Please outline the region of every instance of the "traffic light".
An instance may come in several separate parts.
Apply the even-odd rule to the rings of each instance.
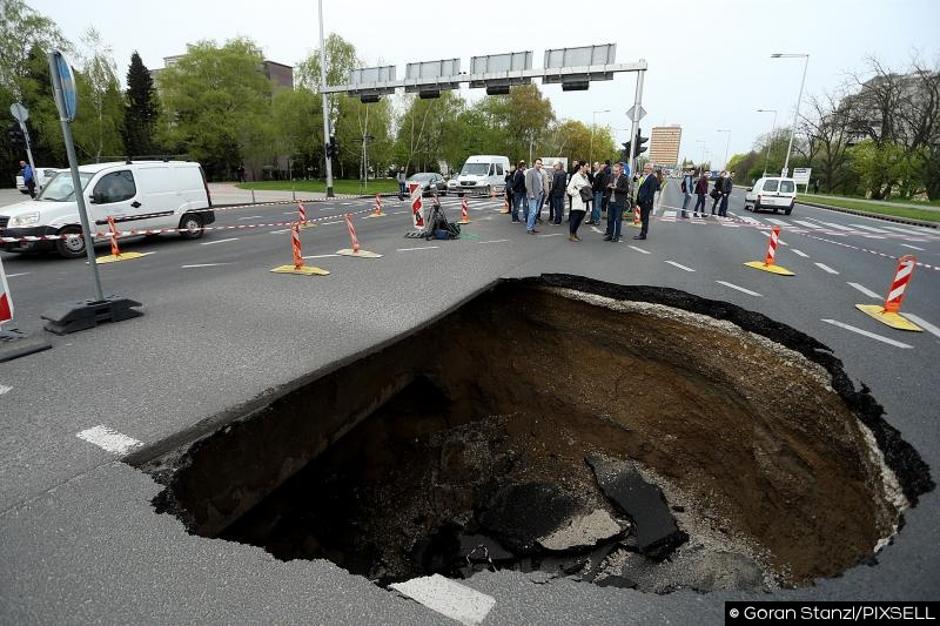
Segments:
[[[625,163],[629,163],[630,157],[631,141],[626,142],[622,143],[623,149],[621,152],[621,161]]]
[[[636,147],[636,151],[634,156],[638,156],[643,153],[647,151],[647,148],[642,145],[650,139],[647,137],[642,137],[640,128],[637,129],[637,134],[634,141]]]
[[[339,148],[337,142],[336,144],[335,136],[331,136],[326,146],[326,152],[328,158],[334,158],[338,157],[338,152]]]
[[[26,141],[24,133],[18,124],[15,123],[8,128],[8,135],[11,146],[16,149],[22,149],[26,147]]]

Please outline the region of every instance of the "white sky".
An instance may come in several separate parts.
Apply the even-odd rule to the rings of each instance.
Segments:
[[[873,54],[889,66],[901,68],[916,51],[927,60],[940,62],[940,0],[752,0],[588,3],[541,0],[535,3],[486,0],[457,2],[433,1],[324,0],[325,31],[337,33],[354,44],[366,65],[395,64],[400,79],[408,62],[460,57],[462,70],[467,72],[471,56],[533,49],[534,67],[540,67],[545,49],[616,42],[618,63],[645,58],[649,65],[644,87],[644,136],[651,125],[680,124],[683,128],[681,155],[700,160],[703,140],[710,159],[723,162],[727,135],[716,132],[720,128],[731,129],[730,154],[749,150],[758,134],[769,131],[772,115],[756,113],[755,108],[779,109],[778,126],[791,124],[802,70],[802,60],[770,60],[771,52],[810,53],[806,94],[818,94],[839,84],[850,71],[862,69],[865,56]],[[317,1],[281,0],[277,2],[168,0],[133,2],[124,0],[27,0],[30,6],[55,20],[68,38],[77,44],[82,31],[93,25],[113,48],[122,79],[135,48],[150,69],[163,67],[162,57],[184,52],[186,43],[206,38],[222,42],[238,35],[252,38],[271,60],[293,65],[318,46]],[[590,124],[593,111],[611,109],[596,116],[597,123],[625,129],[630,126],[624,112],[633,104],[635,75],[624,73],[609,82],[594,82],[587,92],[562,92],[559,85],[542,86],[559,118],[574,118]],[[463,95],[476,100],[484,91],[463,89]],[[616,131],[618,141],[627,140],[629,130]]]

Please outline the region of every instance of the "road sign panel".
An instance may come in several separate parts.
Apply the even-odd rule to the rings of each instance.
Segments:
[[[637,106],[632,106],[627,112],[627,117],[632,121],[641,121],[645,116],[647,112],[645,110],[642,106],[640,106],[637,114]],[[635,116],[633,115],[638,114]]]
[[[793,168],[793,179],[796,184],[804,185],[808,185],[810,181],[811,174],[812,168]]]
[[[29,116],[29,112],[27,108],[19,102],[16,102],[10,105],[10,112],[14,119],[19,122],[24,123],[28,120]]]
[[[60,106],[60,116],[70,122],[74,121],[77,114],[77,98],[75,80],[70,65],[60,51],[53,51],[52,55],[54,59],[56,71],[59,77],[62,97],[61,104],[57,101]]]

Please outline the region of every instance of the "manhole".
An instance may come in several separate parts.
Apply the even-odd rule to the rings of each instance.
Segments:
[[[882,410],[865,389],[857,392],[830,351],[811,338],[756,313],[673,290],[610,285],[567,275],[501,283],[421,331],[279,394],[187,448],[142,465],[167,486],[154,505],[179,517],[192,533],[260,546],[280,559],[325,559],[383,585],[433,573],[464,578],[484,569],[529,571],[538,582],[558,577],[662,593],[685,587],[702,591],[803,586],[873,559],[899,529],[904,509],[933,487],[926,464],[881,416]]]

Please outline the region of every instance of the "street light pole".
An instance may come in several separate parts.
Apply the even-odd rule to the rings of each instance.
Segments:
[[[767,170],[769,163],[769,151],[773,141],[777,115],[777,109],[758,109],[757,112],[766,113],[773,113],[773,118],[771,131],[767,146],[765,150],[765,165],[763,175],[765,178],[767,175]]]
[[[784,167],[782,172],[782,176],[789,176],[789,160],[791,153],[793,142],[797,127],[799,113],[799,109],[805,84],[805,80],[808,66],[809,54],[786,54],[776,53],[771,55],[771,58],[804,58],[804,68],[798,97],[794,113],[793,123],[789,140]]]
[[[601,110],[597,111],[592,111],[592,118],[591,135],[590,142],[589,159],[593,165],[593,145],[594,137],[596,122],[596,113],[610,113],[610,110]]]
[[[628,164],[632,173],[636,174],[636,163],[635,163],[637,152],[636,138],[639,131],[639,122],[641,118],[642,100],[643,86],[645,75],[645,70],[642,70],[637,73],[637,78],[635,94],[635,100],[631,122],[630,149],[629,160]]]
[[[729,129],[718,129],[717,132],[722,133],[727,133],[726,149],[725,154],[724,169],[727,169],[728,165],[728,154],[730,146],[730,142],[731,130]]]
[[[323,1],[318,0],[319,12],[320,55],[321,53],[320,65],[322,106],[323,112],[324,144],[325,165],[326,177],[326,197],[334,197],[331,159],[328,153],[327,144],[328,146],[330,135],[330,125],[328,109],[328,98],[325,91],[326,87],[326,65],[327,57],[324,40],[323,15]]]

